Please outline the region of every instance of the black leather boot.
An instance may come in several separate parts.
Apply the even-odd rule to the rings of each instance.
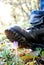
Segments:
[[[41,41],[43,43],[43,46],[44,46],[44,40],[42,40],[40,36],[42,35],[44,37],[44,28],[42,29],[42,28],[41,29],[38,29],[39,28],[33,27],[28,29],[28,33],[27,30],[25,30],[19,27],[19,26],[13,26],[13,27],[11,27],[5,30],[5,33],[7,37],[11,42],[18,41],[19,44],[19,47],[30,47],[31,48],[33,47],[33,45],[36,45],[37,42],[37,44],[40,43],[41,46]],[[41,32],[42,31],[42,32]],[[43,35],[42,34],[43,34]],[[40,37],[40,38],[39,37]],[[40,39],[41,39],[41,40]],[[38,46],[38,45],[37,46]]]

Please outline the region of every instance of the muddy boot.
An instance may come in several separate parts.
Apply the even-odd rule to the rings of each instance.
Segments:
[[[18,26],[14,26],[12,27],[11,27],[5,30],[5,33],[7,37],[11,42],[18,41],[19,45],[19,46],[26,47],[30,47],[31,44],[29,43],[34,40],[34,35],[31,33],[30,33],[23,29]]]
[[[19,46],[24,47],[31,47],[32,48],[37,46],[38,48],[39,44],[41,48],[43,46],[44,48],[44,39],[41,38],[44,37],[44,28],[42,29],[43,28],[39,29],[34,27],[35,28],[31,28],[27,30],[25,30],[23,29],[18,26],[14,26],[12,27],[11,27],[5,30],[5,33],[7,37],[11,42],[18,41],[19,45]],[[28,32],[27,33],[27,31],[28,31]],[[42,35],[42,36],[41,37],[41,35]],[[41,40],[40,41],[40,39],[41,39]]]

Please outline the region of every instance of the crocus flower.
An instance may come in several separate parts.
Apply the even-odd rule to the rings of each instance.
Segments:
[[[19,48],[18,47],[18,43],[19,42],[15,41],[13,43],[15,49]]]

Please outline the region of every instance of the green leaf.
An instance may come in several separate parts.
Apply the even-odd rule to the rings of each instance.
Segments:
[[[43,50],[41,55],[44,57],[44,52]]]

